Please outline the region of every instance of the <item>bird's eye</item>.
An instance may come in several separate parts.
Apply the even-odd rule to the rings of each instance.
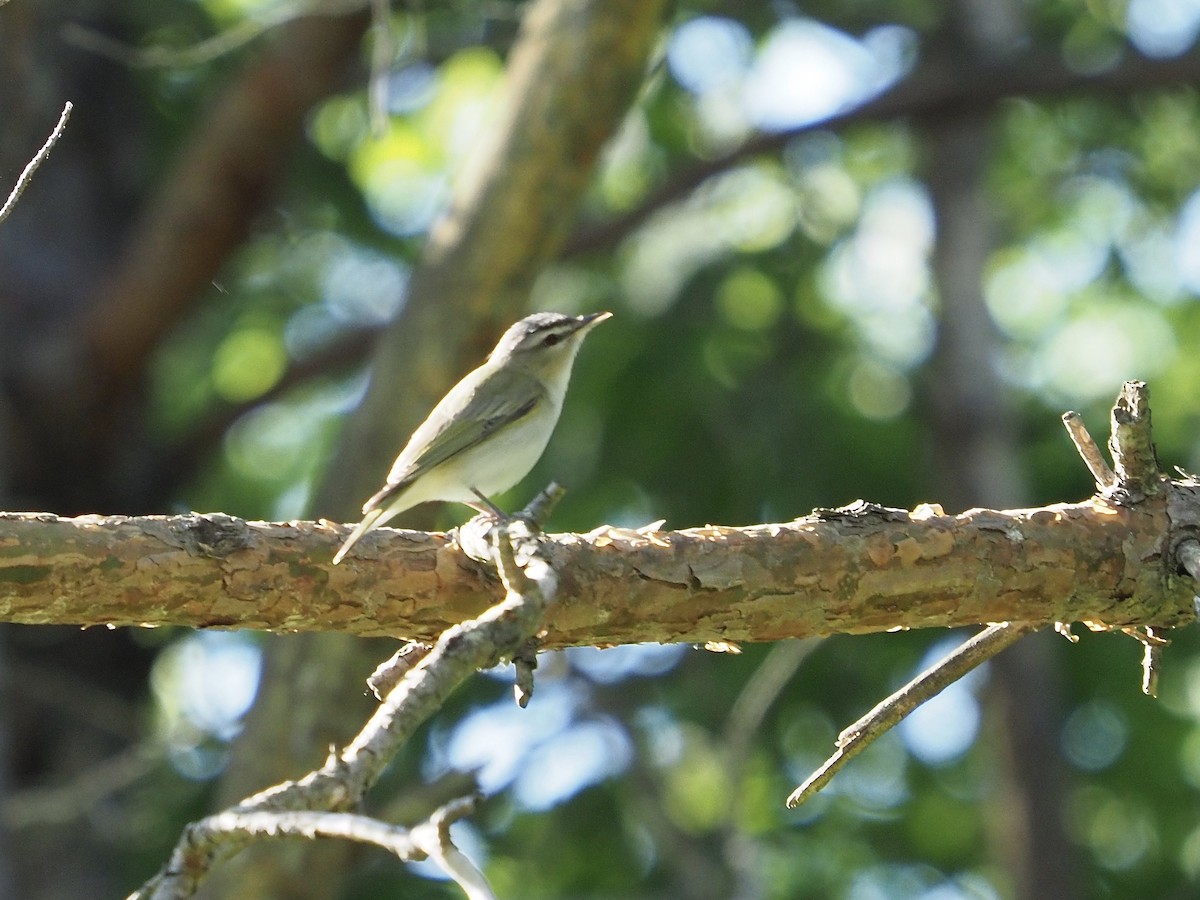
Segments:
[[[544,339],[542,344],[545,346],[554,346],[560,341],[561,335],[557,332],[548,334]]]

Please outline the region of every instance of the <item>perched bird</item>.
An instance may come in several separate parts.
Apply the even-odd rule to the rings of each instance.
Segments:
[[[495,511],[487,497],[511,488],[530,471],[543,452],[557,423],[577,351],[593,326],[612,316],[609,312],[577,316],[536,312],[509,327],[485,362],[455,385],[416,430],[394,463],[383,488],[363,505],[363,518],[332,559],[336,565],[363,535],[409,508],[429,500],[461,502],[482,511]]]

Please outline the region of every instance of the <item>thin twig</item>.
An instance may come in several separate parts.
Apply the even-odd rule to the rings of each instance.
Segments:
[[[495,900],[495,896],[482,873],[450,840],[449,825],[454,821],[473,811],[477,803],[474,798],[466,798],[472,802],[466,807],[463,800],[454,802],[464,807],[461,812],[454,804],[449,804],[436,812],[428,822],[413,831],[414,839],[431,860],[435,862],[464,890],[469,900]]]
[[[8,832],[36,827],[59,826],[93,814],[103,801],[147,777],[154,768],[162,763],[165,753],[164,746],[148,743],[137,743],[114,756],[80,772],[64,784],[26,789],[9,795],[0,808],[0,819]]]
[[[961,645],[950,654],[880,703],[839,735],[836,752],[787,798],[786,805],[792,809],[826,785],[838,770],[917,707],[974,668],[1024,636],[1041,628],[1042,623],[994,623]]]
[[[367,686],[376,698],[382,701],[389,692],[401,681],[405,674],[420,662],[432,649],[432,645],[421,641],[408,641],[387,660],[379,665],[367,680]]]
[[[1088,431],[1079,412],[1069,411],[1062,415],[1062,421],[1072,441],[1093,477],[1098,488],[1102,491],[1109,489],[1116,483],[1116,474],[1104,459],[1101,450]]]
[[[1142,690],[1145,695],[1152,697],[1158,697],[1158,684],[1162,650],[1166,641],[1159,638],[1151,626],[1147,626],[1145,630],[1147,639],[1144,645]]]
[[[1144,694],[1151,697],[1157,697],[1157,689],[1161,662],[1162,650],[1170,644],[1169,640],[1160,636],[1151,625],[1143,628],[1132,627],[1119,629],[1125,634],[1133,638],[1143,645],[1144,650],[1142,663],[1143,673],[1141,688]]]
[[[540,526],[544,525],[554,509],[566,494],[566,488],[556,482],[552,481],[532,499],[528,503],[517,515],[518,517],[528,519]]]
[[[410,829],[358,814],[322,811],[258,811],[233,808],[202,819],[189,826],[168,867],[179,869],[192,864],[185,857],[208,853],[215,847],[234,839],[242,841],[296,837],[345,839],[380,847],[403,861],[434,860],[466,893],[470,900],[490,900],[494,897],[479,871],[450,841],[449,824],[474,812],[479,799],[476,795],[456,799],[438,809],[424,822]],[[130,897],[155,896],[167,879],[163,876],[149,883]]]
[[[193,68],[206,64],[251,42],[267,31],[296,16],[290,6],[262,19],[246,19],[214,35],[189,46],[176,48],[164,46],[137,47],[113,38],[91,28],[72,22],[67,23],[61,30],[61,38],[65,43],[131,69]]]
[[[74,22],[66,23],[61,32],[62,41],[132,69],[186,68],[204,65],[249,43],[270,30],[302,17],[315,15],[330,16],[345,14],[361,8],[365,0],[316,0],[311,3],[297,5],[285,4],[266,9],[212,36],[190,45],[179,48],[159,45],[146,47],[133,46]]]
[[[823,642],[819,637],[777,642],[745,684],[731,707],[723,730],[727,764],[730,769],[739,771],[748,755],[752,738],[757,731],[770,708],[807,658]]]
[[[64,106],[58,122],[45,142],[40,149],[25,167],[0,211],[0,223],[8,218],[20,197],[28,185],[34,173],[37,169],[48,156],[50,151],[62,135],[73,108],[73,104],[69,100]]]
[[[515,668],[514,691],[514,699],[518,706],[523,709],[527,707],[532,698],[534,690],[534,673],[537,668],[537,655],[538,644],[535,638],[531,638],[512,659]]]
[[[480,502],[477,506],[488,505],[493,507],[494,513],[480,513],[455,530],[455,541],[467,556],[481,562],[495,562],[495,552],[493,540],[499,521],[511,524],[518,521],[525,522],[527,528],[539,529],[546,522],[553,510],[565,495],[566,489],[552,481],[521,510],[510,515],[495,507],[491,500],[476,492]]]

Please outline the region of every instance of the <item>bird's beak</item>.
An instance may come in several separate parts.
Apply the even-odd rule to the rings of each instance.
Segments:
[[[588,328],[605,320],[611,318],[613,314],[607,311],[600,312],[584,315],[578,317],[581,323],[581,327]]]

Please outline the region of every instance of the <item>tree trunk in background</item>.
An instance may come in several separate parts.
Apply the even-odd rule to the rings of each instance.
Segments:
[[[58,388],[72,383],[78,359],[70,325],[86,311],[97,281],[128,230],[134,206],[144,136],[129,72],[91,54],[80,54],[58,39],[63,21],[78,14],[78,3],[10,3],[0,12],[0,195],[7,197],[16,177],[49,135],[67,99],[75,104],[67,131],[0,229],[0,508],[89,512],[98,481],[93,472],[62,469],[66,442],[78,444],[79,397]],[[64,783],[96,766],[138,736],[135,731],[118,734],[130,720],[120,719],[107,731],[74,715],[78,685],[124,708],[143,695],[150,654],[125,633],[75,629],[3,627],[0,631],[0,796],[6,802],[25,789]],[[37,897],[49,900],[108,895],[117,889],[112,848],[83,815],[63,821],[13,824],[7,816],[0,832],[0,897]]]
[[[999,346],[983,297],[984,268],[992,242],[991,216],[983,181],[990,148],[988,121],[970,117],[933,123],[922,133],[928,156],[928,177],[938,230],[934,267],[941,317],[930,391],[934,446],[935,482],[931,489],[950,511],[977,506],[1008,508],[1026,505],[1028,492],[1019,462],[1020,446],[995,364]],[[996,789],[988,801],[996,808],[990,838],[993,853],[1010,873],[1018,898],[1076,897],[1075,851],[1063,831],[1064,773],[1053,723],[1062,721],[1057,674],[1049,650],[1053,635],[1029,636],[993,660],[986,715],[994,721],[986,729],[1001,747]]]
[[[1000,343],[987,309],[983,291],[985,266],[995,238],[985,180],[991,145],[987,113],[931,123],[923,135],[928,152],[928,177],[937,223],[934,275],[941,306],[940,327],[932,374],[936,470],[942,481],[937,487],[955,509],[983,505],[999,508],[1025,505],[1030,501],[1012,416],[997,370]],[[1001,749],[997,767],[1003,774],[993,799],[991,843],[994,854],[1011,874],[1016,898],[1077,897],[1076,851],[1064,832],[1065,769],[1059,751],[1055,724],[1064,718],[1058,688],[1061,678],[1050,651],[1051,634],[1037,634],[1022,640],[992,661],[992,678],[985,696],[985,731]],[[1027,11],[1014,1],[958,0],[952,27],[958,46],[996,63],[1012,57],[1028,39]]]
[[[381,484],[389,464],[411,432],[453,382],[487,352],[500,330],[525,312],[528,294],[540,269],[563,245],[603,144],[616,132],[644,77],[649,54],[662,24],[664,2],[539,0],[528,7],[522,32],[507,61],[506,111],[458,179],[449,208],[431,232],[428,247],[411,280],[404,311],[383,338],[373,361],[371,386],[361,407],[349,422],[314,505],[317,515],[355,519],[362,501]],[[367,663],[387,655],[348,638],[333,635],[272,640],[266,682],[236,750],[221,796],[228,803],[280,779],[301,775],[327,749],[318,736],[330,733],[345,742],[363,717],[345,698],[360,696]],[[327,897],[353,847],[330,843],[318,848],[308,846],[286,856],[274,851],[246,854],[214,879],[206,896],[244,898]],[[298,673],[320,673],[321,696],[306,695],[294,680]],[[303,723],[293,717],[300,705],[309,712]]]

